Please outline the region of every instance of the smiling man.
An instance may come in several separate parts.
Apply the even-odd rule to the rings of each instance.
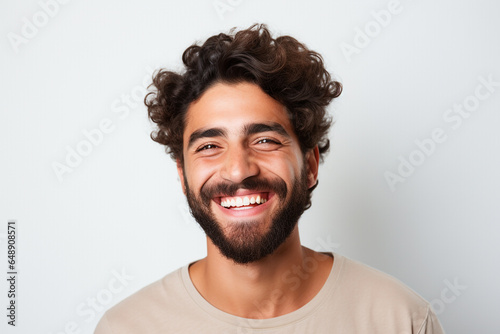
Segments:
[[[342,86],[325,70],[321,56],[289,36],[272,38],[266,27],[256,25],[240,32],[213,36],[203,44],[190,46],[183,54],[184,72],[158,71],[153,82],[155,89],[146,99],[150,118],[159,126],[152,136],[154,140],[166,146],[168,152],[176,162],[183,189],[193,215],[207,235],[207,256],[172,273],[136,293],[105,313],[95,333],[395,333],[443,333],[438,321],[427,302],[394,278],[337,254],[317,253],[301,245],[298,228],[298,221],[303,212],[311,206],[311,193],[317,184],[319,163],[329,148],[328,133],[331,123],[325,107],[341,93]]]

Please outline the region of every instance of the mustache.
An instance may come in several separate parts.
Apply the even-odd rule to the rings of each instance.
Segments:
[[[271,191],[277,194],[281,198],[286,198],[287,192],[287,187],[285,182],[280,179],[269,180],[260,178],[248,178],[239,183],[221,183],[203,186],[200,192],[200,196],[203,202],[208,205],[215,195],[234,196],[238,190],[243,189],[250,190],[258,192]]]

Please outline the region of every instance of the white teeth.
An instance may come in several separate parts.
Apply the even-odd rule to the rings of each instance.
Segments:
[[[267,202],[267,199],[263,197],[261,199],[260,195],[257,195],[257,197],[253,197],[253,196],[249,198],[248,196],[244,197],[237,197],[229,199],[221,200],[220,205],[226,208],[234,207],[235,208],[247,207],[248,209],[252,208],[247,206],[255,204],[262,204]]]

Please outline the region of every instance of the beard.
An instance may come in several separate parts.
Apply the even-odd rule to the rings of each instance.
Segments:
[[[221,254],[239,264],[245,264],[257,261],[274,252],[290,235],[297,224],[298,220],[306,208],[309,202],[309,194],[307,184],[307,174],[304,166],[299,177],[294,180],[288,200],[286,199],[288,192],[286,184],[282,179],[268,180],[254,177],[246,179],[239,183],[222,183],[210,186],[204,185],[201,190],[199,198],[191,191],[185,178],[186,195],[191,213],[213,243],[219,250]],[[274,192],[281,202],[276,211],[271,217],[271,224],[267,231],[262,232],[262,224],[258,221],[247,220],[239,222],[233,222],[223,229],[211,210],[211,204],[215,194],[222,194],[233,197],[238,189],[245,189],[259,191]]]

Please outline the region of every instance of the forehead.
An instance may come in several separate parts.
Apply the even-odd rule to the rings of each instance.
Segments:
[[[187,111],[184,135],[184,144],[190,134],[201,129],[218,128],[226,128],[230,131],[238,131],[248,124],[257,123],[275,123],[280,124],[292,137],[294,134],[288,114],[285,107],[280,103],[268,95],[257,85],[250,83],[244,82],[235,84],[219,83],[216,84],[203,93],[199,99],[191,103]]]

